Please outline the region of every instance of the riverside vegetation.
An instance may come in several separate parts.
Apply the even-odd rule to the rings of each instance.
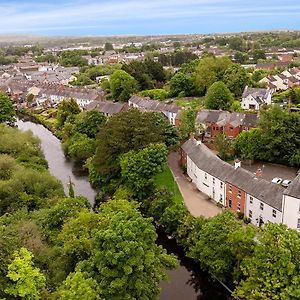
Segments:
[[[156,113],[144,113],[134,110],[118,114],[107,120],[96,112],[82,113],[75,109],[74,103],[69,106],[60,106],[57,116],[58,130],[62,135],[67,153],[72,154],[72,138],[79,133],[86,139],[94,139],[94,149],[78,156],[78,160],[86,163],[90,173],[90,179],[93,184],[101,187],[96,213],[92,212],[86,199],[74,196],[71,190],[69,197],[64,196],[61,184],[49,174],[39,148],[39,142],[29,133],[22,133],[5,125],[0,126],[1,152],[0,171],[1,179],[0,256],[1,264],[0,275],[1,297],[8,299],[82,299],[88,295],[88,299],[157,299],[159,291],[159,282],[166,277],[165,270],[176,266],[176,259],[154,243],[157,237],[152,222],[160,225],[184,247],[186,254],[198,262],[211,276],[227,282],[234,288],[233,297],[241,299],[300,299],[300,250],[300,236],[297,231],[289,229],[283,225],[267,224],[260,228],[245,224],[228,210],[210,219],[191,217],[183,203],[174,198],[172,192],[156,185],[154,178],[165,166],[168,149],[178,143],[178,132]],[[87,119],[93,124],[94,133],[84,131],[88,128]],[[76,143],[82,145],[82,141],[78,138]]]

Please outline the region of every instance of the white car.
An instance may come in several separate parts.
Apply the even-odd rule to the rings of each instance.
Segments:
[[[288,187],[291,182],[291,180],[286,180],[288,179],[284,180],[283,179],[282,186],[284,187]]]
[[[276,177],[272,179],[272,183],[279,184],[281,184],[283,182],[282,178]]]

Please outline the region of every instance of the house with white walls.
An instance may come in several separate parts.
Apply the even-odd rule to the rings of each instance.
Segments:
[[[283,203],[282,207],[283,213],[282,223],[287,225],[290,229],[291,228],[300,230],[300,173],[292,182],[289,186],[284,192],[283,195]]]
[[[247,86],[246,86],[243,93],[241,105],[242,109],[248,110],[250,109],[255,110],[259,110],[261,105],[270,105],[272,102],[272,95],[273,91],[269,88],[266,89],[262,88],[251,88]]]
[[[258,171],[254,174],[242,168],[239,162],[235,162],[234,166],[223,161],[202,143],[192,137],[181,146],[181,164],[186,167],[187,174],[200,192],[204,193],[213,200],[234,211],[244,213],[250,220],[253,225],[260,226],[268,222],[285,224],[290,228],[296,229],[300,230],[300,175],[298,175],[286,189],[279,185],[270,182],[262,178]]]

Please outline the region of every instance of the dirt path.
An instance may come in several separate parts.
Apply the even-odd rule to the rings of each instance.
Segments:
[[[183,173],[179,165],[179,161],[180,155],[176,152],[171,152],[168,157],[168,164],[178,185],[180,191],[184,199],[186,206],[192,215],[196,217],[201,216],[207,217],[211,217],[216,215],[221,212],[221,208],[217,207],[210,199],[209,201],[207,196],[198,190],[194,184],[188,181],[188,179]]]

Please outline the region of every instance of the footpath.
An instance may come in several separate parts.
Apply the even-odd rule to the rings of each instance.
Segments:
[[[223,210],[210,200],[209,201],[208,196],[201,192],[196,188],[195,184],[189,181],[186,175],[184,175],[180,167],[179,162],[180,156],[178,152],[171,152],[168,157],[168,165],[171,170],[175,180],[177,183],[180,191],[184,199],[185,204],[191,214],[196,217],[202,216],[205,217],[211,217],[216,215]]]

